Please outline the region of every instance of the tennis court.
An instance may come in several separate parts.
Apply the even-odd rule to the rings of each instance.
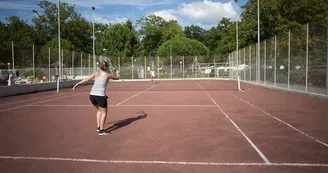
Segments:
[[[165,172],[169,173],[178,172],[248,172],[257,173],[264,172],[268,173],[278,172],[282,173],[311,172],[321,173],[328,172],[328,103],[324,100],[316,99],[242,83],[243,92],[237,91],[237,85],[236,81],[220,80],[202,80],[186,80],[158,81],[154,83],[147,81],[136,81],[114,82],[110,83],[107,90],[109,107],[106,127],[112,132],[108,136],[98,136],[96,130],[95,108],[91,104],[89,100],[89,92],[92,85],[81,86],[73,93],[70,88],[60,90],[58,94],[54,91],[49,91],[24,95],[0,98],[0,168],[1,172],[112,172],[120,173],[131,172]]]

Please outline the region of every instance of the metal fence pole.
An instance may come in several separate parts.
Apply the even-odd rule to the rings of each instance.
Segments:
[[[252,69],[253,67],[251,63],[252,62],[251,59],[252,61],[251,54],[251,46],[249,46],[249,64],[250,66],[249,71],[250,75],[249,73],[250,77],[250,83],[252,80]]]
[[[245,66],[243,70],[244,71],[243,78],[245,82],[246,80],[246,69],[245,71],[246,67],[246,47],[243,48],[244,52],[244,64]]]
[[[12,40],[12,66],[13,72],[15,68],[13,67],[15,66],[14,59],[14,44]]]
[[[276,63],[277,54],[277,46],[276,41],[277,43],[277,38],[275,34],[275,48],[274,63],[274,86],[276,86],[277,71],[277,66],[276,68],[277,62]]]
[[[81,51],[81,66],[80,70],[81,72],[81,76],[83,76],[83,70],[82,72],[83,64],[83,53]]]
[[[33,46],[33,79],[35,82],[35,56],[34,43]]]
[[[120,68],[121,68],[120,65],[120,57],[118,57],[118,67],[119,73],[121,71]]]
[[[90,63],[90,55],[89,53],[88,64],[89,76],[91,74],[91,70]]]
[[[147,68],[146,59],[146,55],[144,58],[144,78],[147,79]]]
[[[159,80],[160,78],[159,65],[159,56],[157,56],[157,74]]]
[[[134,79],[134,62],[133,64],[134,57],[132,55],[132,69],[131,73],[132,75],[132,79]]]
[[[62,68],[61,67],[62,71],[61,73],[63,76],[64,72],[64,55],[63,57],[64,53],[63,48],[62,50],[62,54],[61,52],[62,59],[60,60],[62,60],[61,64]],[[62,77],[61,76],[61,78],[62,78]]]
[[[291,35],[290,31],[289,29],[288,36],[288,89],[290,89],[290,60],[291,62],[290,53],[290,43],[291,37],[290,39]]]
[[[326,35],[327,33],[326,51],[327,51],[326,58],[326,81],[325,84],[326,82],[325,89],[325,93],[327,97],[328,95],[328,27],[326,31],[327,32]]]
[[[183,78],[185,78],[184,73],[185,75],[184,66],[184,55],[183,58],[182,68],[183,74]]]
[[[74,57],[75,53],[76,52],[72,51],[72,65],[71,70],[72,68],[71,73],[71,75],[74,76]]]
[[[267,45],[266,47],[266,41],[267,41],[265,38],[264,43],[264,85],[266,85],[266,74],[267,60],[267,53],[266,49]]]
[[[52,80],[51,79],[51,77],[50,74],[51,76],[50,71],[50,63],[51,53],[51,49],[52,48],[48,47],[48,55],[49,53],[48,58],[48,81]]]
[[[306,83],[305,90],[307,93],[308,89],[308,66],[309,50],[309,23],[307,23],[307,31],[306,46],[306,78],[305,85]]]
[[[170,68],[171,78],[171,80],[173,75],[172,72],[172,56],[170,56]]]

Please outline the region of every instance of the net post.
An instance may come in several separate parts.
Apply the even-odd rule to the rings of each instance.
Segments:
[[[291,33],[289,29],[288,36],[288,89],[290,89],[290,64],[291,58],[290,55],[291,57],[290,52],[290,47]]]
[[[60,84],[59,86],[61,78],[62,77],[58,77],[57,82],[57,93],[59,93],[59,92]]]
[[[305,85],[305,92],[308,92],[308,66],[309,50],[309,23],[307,23],[307,34],[306,38],[307,36],[306,41],[306,77],[305,81],[306,79],[305,83],[306,87]]]

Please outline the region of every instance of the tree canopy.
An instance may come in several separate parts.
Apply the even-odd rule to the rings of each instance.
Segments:
[[[218,55],[225,54],[230,52],[236,49],[236,22],[228,18],[223,18],[214,26],[208,29],[205,29],[197,25],[190,25],[182,27],[178,21],[172,20],[167,21],[161,17],[151,14],[140,18],[134,23],[130,20],[120,23],[95,23],[95,35],[96,55],[104,55],[122,57],[121,61],[130,61],[130,56],[170,56],[168,55],[176,56],[199,55],[206,56],[210,59]],[[52,1],[43,0],[36,4],[40,7],[40,11],[34,10],[30,12],[35,14],[32,22],[24,21],[16,16],[10,16],[4,21],[0,21],[0,51],[1,61],[10,61],[11,57],[11,42],[14,41],[15,57],[15,63],[22,66],[31,64],[32,45],[35,44],[35,56],[42,56],[46,51],[46,47],[56,48],[58,40],[57,9],[57,4]],[[260,0],[260,10],[261,40],[267,39],[277,34],[293,29],[300,30],[306,23],[310,22],[314,23],[326,19],[328,12],[328,1],[324,0],[297,0],[293,1],[285,0]],[[66,3],[61,3],[61,11],[60,16],[62,47],[71,51],[82,52],[92,54],[93,50],[92,33],[92,23],[88,21],[82,14],[77,11],[74,5],[70,5]],[[243,11],[240,16],[239,29],[239,44],[241,48],[253,44],[257,42],[257,0],[249,0],[241,7]],[[324,25],[317,28],[328,28]],[[43,62],[35,60],[38,64]],[[303,38],[298,40],[304,42]]]

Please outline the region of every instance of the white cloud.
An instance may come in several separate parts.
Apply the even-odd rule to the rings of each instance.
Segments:
[[[39,8],[35,3],[35,5],[29,4],[32,2],[21,1],[23,2],[19,1],[0,1],[0,9],[4,9],[17,10],[30,10],[34,9]]]
[[[94,21],[96,23],[108,24],[110,23],[114,24],[115,23],[119,23],[124,22],[128,20],[128,18],[123,16],[112,16],[96,14],[95,12],[94,17],[92,17],[92,15],[88,13],[84,13],[83,16],[89,21]]]
[[[61,0],[70,4],[74,4],[78,6],[89,7],[95,6],[96,8],[100,8],[104,5],[122,5],[137,6],[142,7],[158,5],[168,4],[173,2],[173,0]],[[57,0],[53,0],[51,1],[55,1],[59,2]]]
[[[234,7],[232,2],[225,3],[217,2],[213,2],[209,0],[205,0],[202,2],[193,2],[189,4],[184,3],[180,5],[178,9],[179,13],[179,15],[187,17],[192,20],[196,22],[198,22],[204,25],[215,25],[224,17],[230,18],[232,19],[236,19],[238,15],[235,8]]]
[[[171,10],[160,10],[162,11],[158,11],[151,14],[153,14],[157,16],[159,16],[163,18],[163,19],[167,21],[172,20],[178,20],[178,18],[174,15],[175,11]]]

